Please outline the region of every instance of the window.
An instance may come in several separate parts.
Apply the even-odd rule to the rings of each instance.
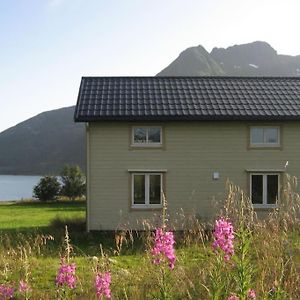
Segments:
[[[262,126],[260,127],[251,127],[250,130],[250,146],[255,147],[279,147],[280,145],[280,127]]]
[[[258,207],[261,206],[275,206],[277,201],[279,197],[279,174],[266,174],[259,173],[255,174],[250,174],[250,185],[251,197],[253,205]]]
[[[158,208],[162,206],[162,179],[163,177],[161,173],[134,173],[130,176],[132,176],[132,208]]]
[[[135,146],[139,146],[146,147],[150,146],[158,147],[162,145],[162,128],[158,126],[152,126],[148,127],[133,127],[132,130],[132,145]]]

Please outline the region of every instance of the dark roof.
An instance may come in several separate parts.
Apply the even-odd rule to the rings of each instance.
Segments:
[[[149,121],[196,120],[300,120],[300,77],[185,77],[82,77],[75,114],[75,121],[103,121],[107,120],[122,121]]]

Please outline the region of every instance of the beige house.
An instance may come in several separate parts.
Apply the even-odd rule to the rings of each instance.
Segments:
[[[87,162],[87,230],[113,230],[126,225],[132,228],[142,228],[141,222],[145,219],[154,219],[162,210],[162,190],[166,194],[171,222],[175,222],[182,210],[187,214],[195,214],[204,220],[214,216],[214,200],[224,197],[226,180],[229,179],[246,191],[252,199],[253,206],[258,210],[265,211],[275,207],[277,199],[280,199],[280,189],[284,173],[300,176],[300,78],[175,77],[83,77],[81,84],[75,114],[75,122],[86,122]]]

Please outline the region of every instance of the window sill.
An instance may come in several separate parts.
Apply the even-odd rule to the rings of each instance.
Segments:
[[[140,148],[138,149],[145,148],[161,148],[164,146],[161,144],[156,144],[152,143],[154,144],[140,143],[142,144],[131,144],[130,147],[133,148]]]
[[[253,204],[254,211],[255,210],[269,210],[276,209],[277,207],[277,205],[275,204]]]
[[[132,205],[131,208],[133,210],[158,210],[162,209],[162,205],[160,204],[156,205]]]
[[[165,173],[169,170],[165,169],[128,169],[128,172],[133,173]]]
[[[249,149],[259,149],[263,150],[268,149],[272,150],[273,149],[277,150],[281,150],[282,146],[283,145],[277,144],[250,144],[249,147]]]

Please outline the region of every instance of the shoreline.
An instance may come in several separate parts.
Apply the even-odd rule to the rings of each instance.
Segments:
[[[24,198],[20,199],[7,199],[9,200],[3,199],[5,200],[0,199],[0,205],[5,204],[9,204],[18,203],[16,202],[21,203],[32,203],[30,202],[34,203],[39,202],[39,200],[32,198]]]

